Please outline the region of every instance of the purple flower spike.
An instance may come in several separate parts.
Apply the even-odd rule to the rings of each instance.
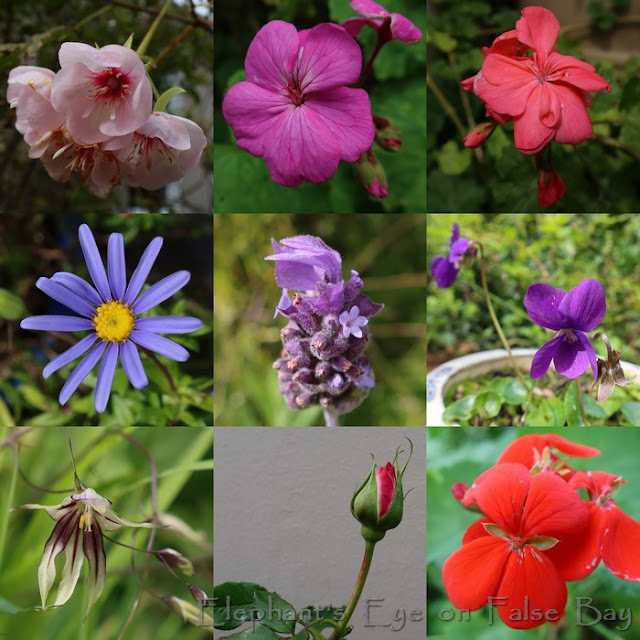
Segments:
[[[448,258],[438,255],[433,258],[430,265],[432,274],[439,288],[448,288],[454,283],[461,265],[462,260],[466,255],[475,256],[477,252],[476,247],[470,247],[470,240],[466,238],[461,238],[458,223],[452,223],[452,233],[450,241],[450,253]]]
[[[586,279],[566,293],[547,284],[537,283],[530,286],[526,293],[524,303],[530,317],[534,323],[557,332],[556,336],[541,347],[534,356],[531,367],[530,376],[534,379],[544,376],[553,360],[557,372],[571,379],[578,377],[591,367],[594,376],[597,380],[597,364],[595,350],[586,333],[595,329],[602,320],[606,312],[606,304],[604,290],[600,282],[594,279]]]
[[[283,349],[280,358],[273,364],[279,373],[280,390],[290,408],[299,409],[315,404],[333,408],[338,414],[350,411],[361,403],[375,383],[369,362],[363,353],[370,339],[368,328],[369,319],[382,309],[383,305],[374,303],[360,292],[364,285],[357,271],[351,271],[349,280],[345,283],[341,274],[342,261],[339,253],[314,236],[295,236],[278,242],[271,240],[276,253],[264,259],[275,261],[275,283],[284,288],[276,312],[286,316],[290,322],[281,330]],[[291,297],[287,288],[297,292]]]
[[[92,232],[87,224],[79,226],[79,239],[90,275],[96,288],[74,274],[57,272],[50,278],[39,278],[35,285],[52,298],[82,316],[34,316],[22,320],[20,325],[23,329],[56,331],[91,331],[82,340],[52,360],[42,371],[45,378],[89,351],[69,376],[59,395],[59,401],[63,406],[100,360],[95,396],[95,408],[101,414],[107,407],[118,358],[131,385],[139,389],[149,385],[136,345],[177,361],[186,361],[189,357],[188,350],[158,333],[178,334],[196,331],[203,326],[198,318],[175,316],[158,316],[143,318],[137,316],[161,303],[185,286],[191,277],[188,271],[179,271],[161,280],[139,295],[162,244],[162,238],[153,239],[143,254],[127,286],[123,235],[112,233],[108,243],[106,271]]]

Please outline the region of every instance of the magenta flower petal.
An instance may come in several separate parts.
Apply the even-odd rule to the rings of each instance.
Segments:
[[[557,289],[547,284],[541,283],[537,283],[530,286],[525,294],[524,303],[526,309],[530,317],[534,323],[545,328],[558,331],[564,327],[564,318],[560,311],[560,305],[565,296],[565,292],[561,289]]]
[[[606,303],[604,290],[601,283],[594,279],[588,279],[581,282],[567,293],[560,303],[559,310],[570,322],[572,327],[586,332],[591,331],[599,325],[606,313]]]
[[[391,31],[394,38],[408,44],[418,42],[422,37],[422,33],[419,28],[414,25],[409,19],[402,15],[397,13],[391,13]]]
[[[594,376],[594,380],[597,380],[598,377],[597,372],[598,371],[597,360],[595,350],[589,338],[584,332],[580,331],[575,331],[574,333],[578,338],[581,343],[585,353],[586,353],[590,367]]]
[[[359,13],[368,17],[377,18],[384,18],[389,16],[388,11],[382,6],[372,0],[352,0],[350,3],[350,7]]]
[[[533,380],[544,376],[547,371],[559,345],[563,342],[564,338],[563,336],[557,336],[539,348],[534,357],[531,365],[530,376]]]
[[[576,331],[569,334],[565,335],[557,347],[554,356],[554,365],[557,372],[568,378],[573,379],[583,374],[589,367],[590,363],[588,355],[583,342],[579,339],[578,335],[583,332]],[[587,338],[586,340],[593,352],[593,346],[592,346]]]
[[[432,261],[430,266],[432,275],[433,275],[439,288],[448,288],[454,283],[459,270],[448,260],[442,256],[435,256]]]

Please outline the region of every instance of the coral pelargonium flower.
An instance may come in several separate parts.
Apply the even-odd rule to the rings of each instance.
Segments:
[[[565,535],[585,528],[589,520],[588,509],[575,492],[557,475],[550,473],[538,473],[532,476],[525,466],[512,463],[503,463],[493,467],[490,474],[476,490],[477,505],[486,516],[470,526],[463,538],[463,546],[452,554],[444,563],[442,575],[446,591],[453,605],[460,609],[476,610],[487,604],[495,604],[500,617],[509,627],[523,629],[531,628],[562,617],[568,597],[563,575],[545,553]],[[539,610],[540,616],[527,615],[534,610]]]
[[[102,536],[105,531],[114,531],[122,527],[153,527],[148,523],[134,523],[122,518],[115,513],[109,500],[101,496],[93,489],[85,486],[76,478],[76,493],[64,499],[62,503],[52,506],[33,504],[21,505],[26,509],[44,509],[56,523],[52,532],[45,545],[42,559],[38,571],[38,579],[43,608],[46,608],[47,597],[56,577],[55,559],[61,552],[65,551],[66,560],[62,573],[56,599],[52,606],[58,606],[66,603],[74,592],[85,557],[90,567],[87,580],[88,600],[87,614],[103,590],[106,573],[106,558]]]
[[[621,579],[640,582],[640,548],[638,544],[640,537],[640,523],[621,510],[613,499],[619,489],[625,482],[622,478],[609,473],[596,471],[577,471],[567,484],[574,489],[586,489],[588,494],[589,528],[581,534],[573,534],[563,541],[563,545],[550,550],[550,555],[559,566],[572,560],[577,571],[572,579],[581,579],[590,574],[597,566],[601,559],[609,571]]]
[[[326,23],[298,32],[294,25],[281,21],[272,21],[261,28],[250,44],[245,61],[246,80],[232,86],[223,100],[223,114],[235,134],[238,146],[255,156],[264,158],[272,178],[278,184],[293,187],[305,181],[317,183],[327,180],[334,174],[340,161],[354,162],[371,147],[375,133],[369,98],[364,90],[347,86],[356,82],[360,74],[362,58],[359,46],[340,25]]]
[[[344,28],[355,38],[364,26],[368,25],[378,31],[379,37],[382,33],[384,40],[396,39],[408,43],[415,43],[421,39],[423,33],[408,18],[398,13],[391,13],[379,4],[371,0],[351,0],[350,7],[363,16],[363,18],[349,18],[343,24]]]
[[[553,358],[556,371],[570,379],[580,376],[591,366],[594,378],[597,378],[597,366],[595,350],[586,333],[596,328],[606,314],[606,304],[604,290],[601,283],[594,279],[586,279],[568,292],[543,283],[536,283],[530,286],[525,295],[524,304],[531,320],[537,325],[557,331],[557,335],[538,349],[532,361],[530,375],[534,380],[545,375]]]
[[[433,276],[439,288],[448,288],[454,283],[461,265],[461,261],[465,255],[475,256],[477,252],[476,247],[470,247],[470,243],[469,239],[460,236],[460,231],[458,223],[452,223],[452,234],[450,240],[450,252],[448,257],[437,255],[432,259],[430,267]]]
[[[51,93],[51,102],[56,111],[65,114],[65,128],[78,143],[89,144],[104,141],[112,137],[131,133],[144,124],[151,112],[152,102],[152,89],[143,63],[134,50],[118,45],[108,45],[98,49],[82,43],[66,42],[61,45],[59,52],[60,70],[53,79]]]
[[[112,233],[108,243],[106,271],[89,225],[81,224],[78,233],[86,263],[95,288],[75,274],[59,272],[48,278],[39,278],[35,285],[50,297],[80,315],[45,315],[26,318],[19,325],[24,329],[55,331],[91,331],[88,335],[51,361],[42,371],[45,378],[91,349],[69,376],[59,394],[59,401],[63,406],[102,357],[98,373],[95,396],[95,408],[100,413],[104,411],[108,402],[117,363],[119,357],[125,374],[133,386],[139,389],[149,385],[137,348],[141,347],[176,361],[187,361],[189,352],[181,345],[157,334],[163,333],[176,334],[193,332],[202,327],[202,321],[192,317],[170,316],[137,317],[170,297],[186,285],[190,278],[189,271],[178,271],[160,280],[140,294],[163,243],[162,237],[154,238],[147,247],[127,285],[123,235],[119,233]]]
[[[485,103],[489,112],[498,115],[498,122],[514,119],[514,143],[519,150],[527,154],[537,153],[552,140],[562,144],[576,145],[591,137],[593,129],[586,107],[592,103],[588,92],[611,89],[606,80],[597,74],[593,66],[574,57],[560,54],[554,47],[561,27],[552,12],[542,7],[532,6],[523,9],[521,18],[516,24],[515,30],[504,34],[493,45],[499,45],[501,49],[487,51],[481,71],[473,80],[473,90]],[[517,43],[532,50],[532,56],[522,55]],[[470,89],[469,81],[464,81],[463,88]]]

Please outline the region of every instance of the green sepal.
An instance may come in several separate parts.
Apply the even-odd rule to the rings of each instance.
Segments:
[[[134,35],[132,32],[131,34],[123,45],[124,48],[131,49],[132,47],[133,39]]]
[[[559,540],[550,536],[534,536],[526,540],[526,544],[531,545],[537,548],[538,550],[543,551],[550,549],[556,545],[559,541]]]
[[[155,104],[153,108],[153,112],[164,112],[168,104],[175,96],[186,92],[185,90],[179,87],[173,87],[164,92],[158,99]]]

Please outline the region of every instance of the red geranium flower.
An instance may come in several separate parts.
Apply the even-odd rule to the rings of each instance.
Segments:
[[[567,597],[567,592],[563,574],[550,559],[546,551],[565,535],[585,528],[589,522],[589,510],[567,483],[554,473],[537,473],[532,476],[528,468],[521,464],[501,463],[486,472],[484,480],[475,490],[476,503],[486,517],[470,526],[463,538],[463,546],[448,558],[443,567],[443,582],[452,604],[459,609],[477,610],[487,603],[496,605],[501,619],[510,627],[522,629],[532,628],[550,621],[558,621],[563,615]]]
[[[577,534],[571,534],[558,545],[549,551],[549,555],[557,566],[568,565],[566,573],[577,577],[566,577],[570,580],[584,578],[594,570],[602,559],[606,567],[616,576],[625,580],[640,582],[640,524],[619,508],[613,499],[621,485],[626,483],[621,477],[598,471],[576,471],[568,484],[572,489],[586,488],[590,500],[586,504],[589,511],[589,524],[587,529]]]

